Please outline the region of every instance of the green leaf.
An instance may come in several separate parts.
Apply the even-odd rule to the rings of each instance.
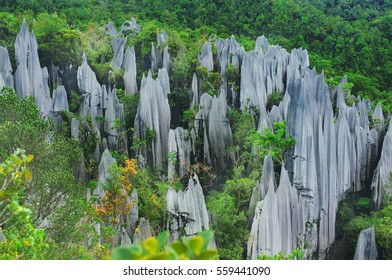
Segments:
[[[197,255],[199,255],[201,252],[203,248],[204,243],[205,243],[204,239],[200,236],[193,236],[189,241],[189,246],[192,251]]]
[[[210,230],[204,230],[206,231],[199,232],[198,235],[199,236],[203,238],[204,242],[202,248],[203,251],[207,250],[208,245],[211,241],[214,235],[214,232]]]
[[[123,247],[118,247],[113,250],[113,259],[116,260],[129,260],[134,259],[134,255],[130,249],[131,248]]]
[[[185,254],[186,252],[186,248],[182,242],[178,241],[174,241],[174,242],[170,244],[170,245],[175,252],[179,255]]]
[[[158,250],[160,251],[166,243],[169,237],[169,232],[167,231],[163,231],[165,232],[160,233],[156,240],[157,240],[158,244]]]
[[[217,257],[217,253],[216,250],[208,250],[203,252],[196,258],[199,260],[208,260],[215,259]]]

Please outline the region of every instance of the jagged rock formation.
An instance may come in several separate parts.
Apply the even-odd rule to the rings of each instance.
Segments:
[[[1,90],[3,86],[8,86],[12,88],[14,88],[14,79],[12,73],[12,69],[7,48],[0,46],[0,90]]]
[[[147,141],[146,145],[141,150],[142,156],[147,159],[148,163],[156,167],[160,166],[164,162],[166,161],[168,153],[168,137],[170,126],[170,109],[167,97],[162,87],[162,83],[159,77],[155,80],[152,77],[150,72],[147,77],[143,76],[141,84],[140,98],[134,125],[135,132],[134,134],[135,140]]]
[[[59,112],[64,111],[69,112],[69,106],[68,102],[67,93],[64,86],[58,86],[53,92],[53,107],[52,112]]]
[[[27,96],[33,96],[38,107],[43,117],[48,117],[52,107],[52,101],[50,95],[48,83],[48,72],[46,68],[41,68],[38,55],[38,48],[36,39],[34,33],[29,33],[26,21],[24,19],[22,27],[16,38],[15,45],[15,55],[17,67],[15,74],[15,88],[19,97],[23,98]]]
[[[138,90],[136,77],[137,73],[136,64],[135,51],[133,46],[131,47],[127,47],[126,51],[125,52],[123,64],[124,72],[124,79],[125,91],[130,94],[135,94]]]
[[[116,120],[120,120],[120,123],[124,123],[124,111],[123,104],[120,103],[115,92],[115,88],[108,93],[107,100],[104,104],[105,114],[105,118],[104,131],[108,134],[107,139],[109,149],[114,149],[117,147],[121,150],[126,150],[126,141],[121,141],[122,145],[118,145],[116,141],[119,137],[121,132],[120,128],[116,127]]]
[[[228,87],[227,83],[226,70],[227,66],[233,65],[235,71],[239,71],[241,67],[243,58],[245,51],[243,47],[238,44],[233,34],[229,39],[223,40],[225,39],[220,39],[216,42],[217,54],[217,59],[219,63],[220,67],[220,72],[222,83],[222,88],[226,93]],[[233,84],[232,89],[232,95],[233,105],[236,98],[235,84]]]
[[[379,257],[378,256],[375,238],[375,231],[374,227],[370,227],[370,228],[362,230],[359,234],[354,257],[354,260],[375,260]]]
[[[226,94],[222,91],[218,97],[216,96],[212,97],[207,93],[203,94],[200,99],[200,104],[198,113],[196,114],[195,127],[196,134],[202,133],[203,141],[203,160],[208,164],[212,164],[220,169],[230,165],[232,160],[230,155],[226,149],[233,145],[232,133],[229,121],[227,118],[228,108],[226,101]],[[197,139],[193,139],[194,144]]]
[[[316,71],[308,69],[309,63],[306,50],[294,50],[289,54],[279,46],[270,46],[265,38],[261,37],[257,40],[255,52],[245,54],[241,69],[241,107],[255,107],[259,117],[258,130],[263,131],[265,127],[272,129],[272,122],[286,120],[287,134],[296,140],[295,146],[290,152],[285,160],[286,166],[282,171],[278,189],[274,189],[272,169],[270,160],[265,162],[263,175],[258,185],[253,192],[250,207],[251,213],[254,217],[251,235],[248,245],[248,256],[255,259],[258,254],[265,253],[269,255],[282,251],[287,254],[301,244],[309,257],[315,254],[319,258],[325,258],[329,247],[335,237],[335,221],[338,202],[350,191],[359,191],[364,187],[369,177],[373,159],[376,155],[375,142],[369,127],[368,113],[371,108],[366,101],[360,100],[351,107],[346,105],[343,90],[345,79],[332,94],[325,83],[323,74],[317,75]],[[269,113],[265,109],[268,95],[274,91],[284,92],[285,96],[278,106],[274,106]],[[290,201],[290,217],[284,206],[280,206],[281,201]],[[336,99],[336,106],[339,110],[336,121],[332,103]],[[382,112],[375,115],[381,118]],[[282,244],[280,239],[287,243]]]
[[[200,54],[198,54],[198,64],[207,68],[208,70],[209,71],[213,71],[213,65],[214,67],[212,51],[212,46],[210,42],[208,41],[204,43],[201,49]]]
[[[98,169],[98,182],[97,187],[93,190],[93,195],[99,198],[103,197],[103,196],[105,192],[102,185],[106,184],[110,176],[110,170],[112,166],[116,164],[116,160],[113,158],[108,149],[106,149],[103,153],[101,159]]]
[[[105,30],[105,34],[115,38],[118,37],[118,33],[115,26],[113,22],[109,22],[109,23],[104,25],[103,27]]]
[[[121,33],[124,35],[126,35],[130,32],[134,34],[132,35],[136,35],[141,32],[141,27],[137,24],[136,20],[133,16],[131,19],[131,21],[126,20],[123,24],[121,28]]]
[[[122,66],[124,57],[124,50],[127,39],[126,37],[124,38],[114,38],[112,41],[112,46],[114,51],[114,55],[112,59],[111,64],[113,68],[119,68]]]
[[[168,229],[170,232],[170,240],[172,241],[180,238],[180,228],[184,227],[186,237],[187,236],[192,236],[205,229],[209,229],[209,218],[204,199],[203,191],[198,178],[196,174],[191,174],[186,190],[177,192],[171,187],[169,187],[166,198],[167,206],[167,210],[169,215],[168,222]]]
[[[298,197],[296,188],[290,184],[288,173],[284,166],[282,166],[279,185],[276,190],[275,185],[274,171],[267,167],[263,170],[268,173],[263,173],[262,182],[270,185],[265,187],[267,190],[264,198],[258,202],[255,208],[255,214],[252,225],[248,245],[248,258],[255,259],[263,254],[272,255],[278,254],[280,251],[286,254],[290,253],[297,245],[308,231],[312,230],[305,224],[306,216],[306,212],[301,197]],[[272,163],[271,157],[266,157],[264,163],[270,167]]]
[[[255,51],[244,54],[241,66],[241,86],[240,97],[241,107],[243,110],[247,107],[253,107],[259,110],[266,107],[268,95],[275,91],[281,93],[285,92],[285,87],[284,82],[290,73],[295,72],[296,69],[300,69],[298,74],[302,74],[309,65],[309,61],[306,50],[299,49],[299,50],[294,49],[290,54],[280,46],[270,46],[265,37],[259,37],[256,42]]]
[[[80,91],[83,95],[84,98],[81,107],[81,114],[85,119],[89,114],[91,118],[94,122],[96,116],[101,115],[102,105],[102,101],[103,95],[102,88],[97,79],[95,74],[88,64],[86,55],[83,53],[82,61],[82,65],[78,69],[77,75],[78,85]]]
[[[143,218],[141,218],[138,226],[135,231],[134,237],[133,241],[134,240],[133,244],[141,243],[149,237],[153,236],[151,228],[149,222]]]
[[[169,159],[168,160],[168,178],[173,180],[174,175],[177,174],[182,177],[186,175],[190,168],[190,162],[192,147],[190,139],[191,138],[188,132],[181,127],[177,127],[176,129],[169,131],[168,144]]]
[[[390,122],[387,133],[385,136],[382,148],[381,157],[378,163],[376,170],[375,169],[371,187],[373,192],[373,202],[376,209],[381,209],[383,202],[383,196],[392,196],[392,185],[390,177],[392,170],[392,126]]]

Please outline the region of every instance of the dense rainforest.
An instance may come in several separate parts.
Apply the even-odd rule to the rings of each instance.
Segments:
[[[392,129],[389,124],[392,107],[392,35],[392,1],[361,0],[171,1],[78,0],[66,1],[0,1],[0,259],[106,259],[110,258],[157,259],[354,259],[392,259],[392,182]]]

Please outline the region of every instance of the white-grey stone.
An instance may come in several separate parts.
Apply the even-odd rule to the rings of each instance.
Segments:
[[[355,260],[375,260],[379,257],[378,256],[375,238],[375,231],[374,226],[370,227],[370,228],[362,230],[359,234],[355,252],[354,259]]]

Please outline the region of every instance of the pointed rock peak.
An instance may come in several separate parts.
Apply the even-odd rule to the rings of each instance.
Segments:
[[[87,64],[87,57],[85,52],[84,51],[82,58],[82,64]]]
[[[384,121],[384,119],[381,103],[379,102],[376,107],[374,111],[372,116],[373,120],[377,119],[381,121]]]
[[[263,54],[265,54],[268,50],[270,46],[270,45],[266,37],[264,35],[262,36],[257,38],[256,41],[255,51],[257,52],[261,50],[262,50]]]
[[[28,32],[28,28],[26,18],[24,18],[20,32],[20,33],[24,33]]]

